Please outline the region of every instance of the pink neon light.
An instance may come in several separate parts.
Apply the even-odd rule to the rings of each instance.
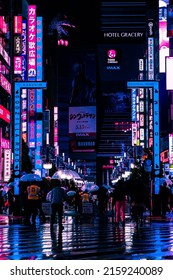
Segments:
[[[36,57],[37,53],[36,36],[36,6],[34,5],[29,5],[28,8],[28,77],[35,77],[36,75]]]
[[[7,92],[7,93],[11,94],[11,85],[7,79],[1,74],[0,75],[0,86],[2,86]]]
[[[0,106],[0,118],[2,119],[8,123],[10,123],[10,113],[6,108],[1,105]]]

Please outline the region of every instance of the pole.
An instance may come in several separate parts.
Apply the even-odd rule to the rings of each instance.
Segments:
[[[153,186],[151,178],[151,172],[149,172],[149,181],[150,195],[150,218],[152,216],[153,204],[153,198],[152,200],[153,196]]]

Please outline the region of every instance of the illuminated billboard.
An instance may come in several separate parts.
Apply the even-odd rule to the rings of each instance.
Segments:
[[[42,72],[43,66],[43,26],[42,17],[37,17],[37,72],[36,77],[37,81],[38,81],[43,79],[43,70]],[[42,169],[41,146],[42,148],[43,142],[43,132],[42,134],[43,128],[43,120],[36,120],[36,140],[35,159],[35,169]],[[37,89],[35,90],[36,96],[36,112],[38,113],[42,113],[43,111],[43,107],[42,109],[43,103],[43,90],[41,89]]]
[[[69,107],[69,136],[71,137],[73,136],[78,137],[82,136],[83,137],[96,136],[96,106],[85,106],[81,107]]]
[[[169,38],[167,35],[167,4],[169,4],[169,0],[162,0],[164,1],[159,1],[159,72],[161,73],[165,73],[165,57],[168,56],[169,56]]]
[[[172,76],[173,68],[173,57],[168,56],[167,58],[166,56],[166,90],[173,90],[173,80]]]
[[[14,56],[14,74],[22,74],[22,56]]]
[[[173,134],[169,134],[169,163],[172,164],[173,164]]]
[[[167,8],[167,36],[169,37],[173,37],[173,5],[168,5]]]
[[[0,119],[1,119],[7,122],[8,123],[10,123],[10,112],[4,107],[0,104]]]
[[[21,34],[22,32],[22,16],[14,16],[14,34]]]
[[[37,50],[36,41],[36,6],[34,5],[29,5],[28,8],[28,77],[36,77],[36,54]]]
[[[42,88],[40,89],[46,88],[47,84],[45,82],[37,81],[30,82],[26,81],[28,82],[15,82],[14,95],[14,116],[15,114],[14,123],[14,148],[14,173],[14,177],[16,177],[16,178],[21,176],[20,171],[21,173],[21,89],[37,89]],[[18,190],[16,186],[15,193],[15,194],[19,194],[19,188]]]

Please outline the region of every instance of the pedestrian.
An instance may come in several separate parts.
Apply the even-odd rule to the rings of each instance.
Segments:
[[[27,188],[27,207],[26,212],[25,223],[26,225],[30,225],[30,218],[32,221],[32,225],[35,226],[36,218],[36,217],[38,213],[39,204],[40,198],[40,192],[41,188],[34,182],[35,183],[31,183]]]
[[[102,186],[100,186],[97,194],[98,199],[98,203],[99,213],[101,216],[105,216],[107,212],[108,195],[108,193],[107,189]]]
[[[89,202],[90,202],[90,197],[88,191],[89,190],[85,190],[81,195],[82,203]]]
[[[56,179],[53,179],[52,182],[52,187],[53,187],[51,191],[50,197],[51,207],[51,216],[50,227],[52,231],[54,223],[55,225],[56,213],[58,214],[58,218],[59,228],[61,230],[65,229],[64,228],[62,224],[63,212],[63,206],[64,202],[67,198],[67,194],[64,188],[61,187],[61,181]]]
[[[74,197],[75,201],[74,200],[75,206],[75,212],[79,214],[80,216],[82,213],[82,198],[81,194],[79,190],[76,190],[76,193]]]
[[[166,212],[169,210],[168,207],[170,196],[171,194],[169,186],[168,187],[166,182],[164,182],[160,187],[160,192],[159,192],[161,204],[161,216],[164,218],[166,216]]]
[[[43,196],[41,191],[38,196],[38,206],[39,216],[41,220],[42,223],[45,223],[46,221],[45,213],[44,212],[42,206],[42,202]]]
[[[8,208],[8,213],[9,215],[13,215],[14,207],[15,198],[14,195],[14,190],[12,186],[8,191],[7,194]]]
[[[3,194],[2,196],[3,189],[1,189],[0,192],[0,214],[3,214],[4,204]]]
[[[132,220],[137,224],[134,226],[138,227],[138,225],[143,226],[144,220],[144,214],[146,207],[146,206],[148,203],[149,197],[148,188],[141,176],[140,174],[135,174],[130,180],[129,178],[128,187],[128,192],[130,199],[130,204],[131,216]]]
[[[125,226],[125,218],[126,200],[126,191],[124,181],[125,180],[121,179],[116,183],[113,193],[113,205],[115,205],[115,219],[116,225],[119,225],[121,221],[122,223],[122,225]]]

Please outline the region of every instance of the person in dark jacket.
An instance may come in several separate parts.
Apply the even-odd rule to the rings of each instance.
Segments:
[[[51,230],[53,230],[53,226],[55,222],[56,217],[56,213],[58,213],[58,217],[59,229],[61,230],[65,229],[64,228],[62,224],[63,210],[63,204],[64,202],[67,198],[67,194],[64,188],[61,187],[61,181],[59,180],[52,180],[52,184],[53,188],[51,192],[50,199],[52,211],[51,214],[51,222],[50,227],[51,225]]]
[[[128,193],[130,198],[131,210],[131,216],[132,220],[134,220],[136,224],[136,227],[138,227],[138,225],[142,226],[144,222],[144,213],[146,206],[148,203],[149,195],[148,188],[141,176],[140,174],[136,174],[134,177],[129,180],[128,189]]]
[[[166,216],[166,212],[168,211],[168,205],[170,197],[171,192],[169,186],[168,187],[166,182],[164,182],[160,187],[160,191],[159,196],[160,194],[161,208],[161,216],[164,217]]]

